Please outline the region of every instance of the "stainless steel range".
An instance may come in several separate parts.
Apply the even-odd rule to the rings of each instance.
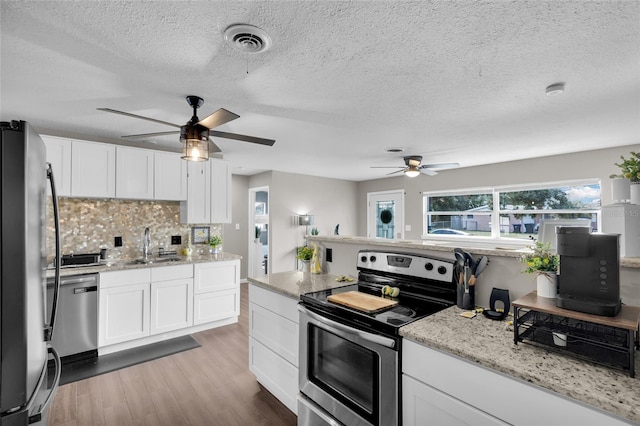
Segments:
[[[400,327],[454,305],[456,301],[455,261],[413,254],[376,251],[360,251],[357,258],[358,282],[351,285],[302,295],[300,306],[300,349],[298,415],[298,425],[401,425],[400,412],[401,344]],[[380,298],[386,286],[399,288],[398,297]]]

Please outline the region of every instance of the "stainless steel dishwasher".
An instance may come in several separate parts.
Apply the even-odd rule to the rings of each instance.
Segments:
[[[84,274],[60,277],[60,292],[58,298],[58,307],[56,323],[51,343],[61,357],[79,356],[97,356],[98,336],[98,293],[97,289],[98,274]],[[48,308],[50,311],[53,295],[53,278],[48,278],[47,283],[47,294]]]

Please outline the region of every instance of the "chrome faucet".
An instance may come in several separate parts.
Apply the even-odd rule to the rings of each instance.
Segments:
[[[146,227],[144,233],[143,243],[143,247],[142,252],[144,261],[145,260],[147,260],[150,252],[150,231],[148,227]]]

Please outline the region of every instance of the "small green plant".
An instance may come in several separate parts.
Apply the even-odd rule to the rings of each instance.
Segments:
[[[317,228],[315,227],[313,227],[311,231],[311,235],[314,235],[315,236],[319,234],[319,232]]]
[[[210,238],[208,243],[211,248],[215,248],[219,247],[222,243],[223,241],[221,237],[216,235],[211,237]]]
[[[521,260],[527,267],[521,272],[533,274],[556,273],[558,269],[559,261],[559,255],[555,254],[551,251],[550,243],[546,243],[544,244],[537,240],[532,253],[526,253],[522,255]]]
[[[255,226],[255,238],[258,239],[260,238],[261,234],[261,227],[257,226]]]
[[[311,260],[312,256],[313,256],[314,250],[312,247],[306,246],[301,246],[303,247],[298,247],[297,252],[296,258],[300,260]]]
[[[614,164],[619,167],[621,171],[621,174],[616,174],[609,176],[612,178],[627,178],[634,182],[640,182],[640,154],[636,152],[630,152],[631,156],[627,159],[623,156],[620,157],[622,162]]]

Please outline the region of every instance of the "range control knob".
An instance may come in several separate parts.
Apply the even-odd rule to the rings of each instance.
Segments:
[[[375,262],[376,260],[376,256],[370,256],[369,260],[372,262]]]
[[[442,275],[446,274],[447,270],[448,269],[444,266],[439,266],[438,269],[438,273]]]
[[[431,262],[427,262],[425,265],[425,269],[429,271],[433,270],[434,266]]]
[[[365,256],[361,256],[360,261],[361,259],[361,262],[365,263],[367,261],[367,257]]]

